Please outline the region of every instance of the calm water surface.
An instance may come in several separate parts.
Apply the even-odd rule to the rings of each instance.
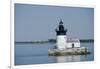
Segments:
[[[88,47],[88,48],[91,53],[90,55],[80,55],[74,56],[76,55],[68,56],[48,56],[48,49],[53,47],[54,45],[55,47],[55,43],[51,43],[39,44],[35,44],[29,43],[28,44],[24,43],[26,44],[22,43],[23,44],[16,43],[15,46],[15,65],[24,65],[35,64],[39,64],[54,63],[59,63],[68,62],[72,62],[87,61],[93,61],[94,59],[94,43],[90,42],[91,43],[81,43],[81,47]]]

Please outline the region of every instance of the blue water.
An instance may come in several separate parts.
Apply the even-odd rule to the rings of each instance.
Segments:
[[[27,45],[26,43],[20,44],[16,43],[15,46],[15,65],[22,65],[37,64],[42,64],[53,63],[57,63],[72,62],[87,61],[93,61],[94,59],[94,43],[90,42],[91,43],[81,43],[81,47],[87,47],[88,49],[91,53],[90,55],[79,55],[65,56],[48,56],[48,49],[53,47],[54,45],[55,47],[55,43],[51,43],[37,44],[28,43]]]

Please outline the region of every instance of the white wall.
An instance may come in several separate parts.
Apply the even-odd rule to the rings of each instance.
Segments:
[[[58,49],[65,49],[67,45],[67,41],[66,43],[67,39],[67,36],[65,35],[58,35],[57,38],[57,44],[56,44]]]
[[[69,44],[68,42],[66,48],[72,48],[72,45],[73,43],[70,42]],[[80,43],[78,42],[79,43],[75,43],[74,42],[74,47],[80,47]]]

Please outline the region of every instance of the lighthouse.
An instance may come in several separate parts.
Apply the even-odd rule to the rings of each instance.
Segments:
[[[66,49],[67,45],[67,36],[66,35],[67,29],[64,28],[63,22],[64,21],[60,20],[59,25],[56,29],[56,45],[57,49],[62,50]]]
[[[80,40],[77,38],[68,38],[67,35],[67,29],[64,28],[63,22],[64,21],[60,20],[59,24],[55,31],[56,31],[56,46],[53,47],[55,48],[50,48],[48,51],[50,56],[58,56],[71,55],[83,55],[90,54],[90,51],[89,53],[88,48],[84,47],[81,47],[80,44]]]

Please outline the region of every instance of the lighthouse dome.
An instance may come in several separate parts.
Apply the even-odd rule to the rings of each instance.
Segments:
[[[60,20],[59,25],[56,29],[57,36],[58,35],[66,35],[67,30],[64,28],[63,22],[64,21]]]

